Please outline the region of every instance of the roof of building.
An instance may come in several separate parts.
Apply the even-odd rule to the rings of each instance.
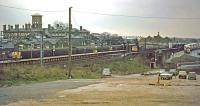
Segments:
[[[11,42],[8,42],[4,43],[0,43],[1,48],[14,48],[14,44]]]
[[[42,16],[42,15],[38,13],[35,13],[30,16]]]
[[[44,39],[44,42],[48,42],[55,45],[57,42],[57,40],[55,39]]]

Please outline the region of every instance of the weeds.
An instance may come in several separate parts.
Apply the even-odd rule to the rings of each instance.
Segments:
[[[68,70],[66,68],[59,66],[43,66],[45,67],[28,65],[26,66],[12,66],[8,68],[1,71],[2,76],[3,76],[0,81],[0,85],[4,85],[5,84],[9,85],[25,83],[39,82],[48,81],[58,80],[67,79]],[[113,74],[125,75],[129,74],[140,73],[148,70],[150,69],[142,64],[141,65],[142,59],[143,58],[138,57],[133,59],[131,58],[126,58],[109,61],[102,63],[96,64],[92,64],[88,65],[85,67],[73,67],[72,72],[72,78],[81,79],[87,78],[92,79],[101,78],[101,73],[104,67],[105,68],[110,68]]]

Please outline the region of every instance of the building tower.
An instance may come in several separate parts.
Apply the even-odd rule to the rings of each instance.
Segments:
[[[160,33],[158,32],[157,36],[160,36]]]
[[[42,29],[42,15],[41,15],[37,13],[30,16],[32,16],[32,28],[35,29]]]

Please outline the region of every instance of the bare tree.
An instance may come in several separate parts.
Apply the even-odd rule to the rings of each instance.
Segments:
[[[56,29],[64,29],[68,28],[68,23],[64,23],[60,21],[56,21],[53,23],[53,27]]]

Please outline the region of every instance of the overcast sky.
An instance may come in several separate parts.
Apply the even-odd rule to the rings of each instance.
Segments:
[[[33,10],[54,11],[59,11],[61,12],[51,12],[31,11],[27,11],[4,7],[0,6],[0,25],[7,24],[23,24],[31,22],[31,14],[38,13],[43,15],[43,27],[47,27],[47,24],[51,24],[55,21],[59,21],[68,22],[68,7],[73,6],[72,19],[73,27],[77,27],[81,25],[86,29],[90,30],[92,32],[105,32],[116,33],[127,36],[131,35],[138,36],[147,36],[149,35],[154,36],[159,31],[162,36],[179,37],[193,37],[200,38],[200,0],[0,0],[0,4],[10,6],[29,9]],[[117,14],[128,16],[141,16],[139,17],[111,16],[92,14],[91,13]],[[152,18],[153,17],[167,17],[171,19],[161,18]],[[60,11],[65,9],[66,11]],[[145,16],[146,18],[141,18]],[[147,17],[152,17],[148,19]],[[188,19],[181,19],[186,18]],[[191,19],[196,18],[198,19]]]

